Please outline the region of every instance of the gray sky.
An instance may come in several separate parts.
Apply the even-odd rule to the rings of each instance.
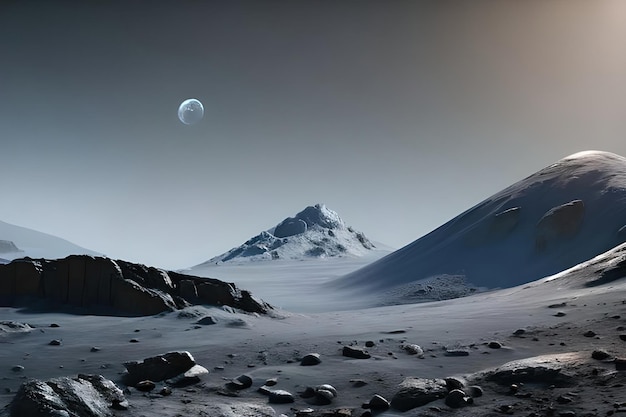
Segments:
[[[171,268],[191,266],[223,252],[311,204],[322,202],[372,239],[400,248],[494,193],[562,157],[581,150],[598,149],[626,155],[626,2],[619,0],[577,1],[282,1],[29,1],[5,0],[0,5],[0,163],[3,201],[0,220],[52,234],[113,257]],[[197,125],[187,126],[177,121],[177,105],[190,96],[203,101],[206,118]]]

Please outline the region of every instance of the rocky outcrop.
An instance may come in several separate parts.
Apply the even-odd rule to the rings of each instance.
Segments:
[[[20,250],[15,244],[13,241],[5,240],[0,240],[0,253],[5,253],[20,252]]]
[[[582,200],[574,200],[565,204],[554,207],[545,213],[536,226],[536,233],[535,246],[537,250],[544,250],[551,242],[573,237],[578,231],[582,222],[585,210],[585,206]]]
[[[33,301],[44,300],[53,305],[80,307],[82,313],[97,314],[103,313],[115,315],[152,315],[196,304],[225,305],[249,312],[264,313],[272,306],[254,299],[248,291],[240,290],[233,284],[214,279],[197,277],[107,258],[82,255],[74,255],[60,260],[35,260],[27,258],[17,260],[5,265],[0,265],[0,306],[24,306]]]
[[[122,391],[111,381],[99,375],[79,375],[74,378],[62,377],[49,380],[44,382],[39,380],[33,380],[23,383],[10,405],[10,417],[48,417],[57,416],[80,417],[105,417],[114,415],[113,409],[124,410],[129,407]]]

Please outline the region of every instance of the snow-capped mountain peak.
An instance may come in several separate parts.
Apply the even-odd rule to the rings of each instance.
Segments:
[[[202,264],[218,264],[223,262],[236,261],[241,262],[286,259],[298,259],[349,256],[361,256],[375,248],[374,244],[363,234],[346,225],[338,214],[323,204],[318,204],[307,207],[293,217],[288,217],[273,227],[251,238],[238,247],[234,248],[223,254],[210,259]]]

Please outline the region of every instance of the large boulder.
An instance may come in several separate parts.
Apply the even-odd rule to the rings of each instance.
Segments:
[[[391,407],[403,412],[429,403],[436,400],[444,397],[448,392],[445,380],[441,379],[431,379],[408,377],[400,384],[399,389],[393,397],[391,401]]]
[[[9,407],[11,417],[57,417],[61,416],[74,417],[105,417],[114,415],[113,409],[126,409],[128,405],[122,391],[111,381],[99,375],[79,375],[73,378],[66,377],[56,378],[47,381],[33,380],[27,381],[21,386]]]
[[[123,363],[128,372],[124,375],[124,382],[129,385],[134,385],[140,381],[146,380],[157,381],[162,381],[168,379],[182,379],[181,376],[193,369],[193,374],[198,375],[203,373],[191,354],[186,351],[175,351],[137,361],[131,361]]]

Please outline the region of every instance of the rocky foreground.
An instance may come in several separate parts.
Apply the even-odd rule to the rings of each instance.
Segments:
[[[296,340],[268,343],[261,340],[211,347],[210,353],[194,357],[187,351],[174,351],[122,363],[124,371],[113,373],[105,367],[103,374],[78,374],[43,380],[25,380],[2,415],[14,417],[63,416],[214,416],[365,417],[373,415],[390,416],[493,416],[512,415],[529,417],[550,416],[568,417],[626,415],[624,388],[626,381],[626,305],[623,301],[583,304],[574,300],[546,306],[541,313],[554,317],[555,325],[513,329],[507,334],[486,335],[469,344],[447,344],[434,340],[424,343],[417,329],[401,328],[380,332],[378,337],[359,340],[322,340],[317,344]],[[219,325],[218,321],[195,317],[188,330],[206,331]],[[4,329],[15,333],[36,331],[28,325],[4,322]],[[570,321],[569,314],[585,310],[592,312],[587,321]],[[91,356],[109,349],[105,339],[101,346],[92,348]],[[15,376],[26,372],[27,360],[23,366],[14,366],[11,371]]]

